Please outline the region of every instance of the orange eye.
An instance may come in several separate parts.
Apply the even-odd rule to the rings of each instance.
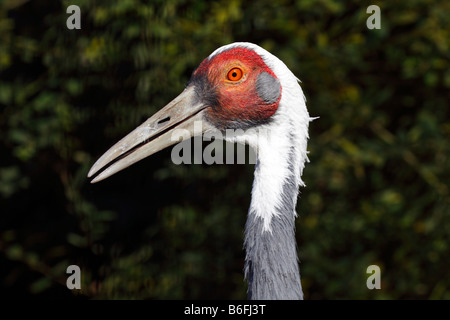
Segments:
[[[231,81],[236,82],[242,79],[244,73],[242,69],[238,67],[234,67],[229,71],[227,75],[227,79]]]

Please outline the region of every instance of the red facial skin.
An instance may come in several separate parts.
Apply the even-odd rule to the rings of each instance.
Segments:
[[[267,66],[259,55],[252,50],[240,47],[236,47],[218,54],[209,59],[205,59],[195,71],[192,76],[195,78],[201,78],[208,83],[209,90],[213,91],[215,96],[215,105],[211,105],[207,112],[207,118],[221,128],[232,127],[236,127],[235,123],[248,124],[255,124],[265,122],[274,114],[278,107],[281,93],[277,101],[269,104],[258,95],[256,84],[258,77],[262,72],[266,72],[275,78],[275,74]],[[235,67],[242,69],[243,75],[241,79],[237,81],[232,81],[228,79],[228,72]]]

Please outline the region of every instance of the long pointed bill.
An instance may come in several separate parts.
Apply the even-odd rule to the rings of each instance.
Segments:
[[[184,132],[189,132],[190,136],[198,135],[213,127],[203,120],[203,115],[206,106],[199,101],[196,97],[193,86],[185,89],[180,95],[113,146],[97,160],[88,173],[88,178],[99,173],[90,183],[94,183],[102,180],[137,162],[142,159],[178,142],[179,138],[174,138],[173,134],[176,129],[185,130]],[[194,130],[194,122],[202,121],[201,130]]]

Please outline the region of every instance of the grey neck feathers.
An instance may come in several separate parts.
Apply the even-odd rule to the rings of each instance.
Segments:
[[[246,251],[245,276],[248,281],[248,298],[256,300],[279,299],[304,299],[300,279],[299,266],[295,234],[295,209],[299,185],[295,176],[294,163],[295,153],[292,146],[288,159],[289,167],[288,176],[284,177],[280,203],[275,209],[276,214],[270,220],[270,231],[264,229],[264,222],[262,217],[255,212],[255,208],[250,207],[245,228],[245,235],[244,244]],[[261,174],[259,158],[255,168],[255,178],[253,188],[264,188],[264,185],[255,185],[261,183],[257,176]]]

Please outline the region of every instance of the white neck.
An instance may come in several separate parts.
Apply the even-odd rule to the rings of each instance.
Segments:
[[[296,191],[291,200],[294,208],[297,198],[298,190],[298,186],[301,181],[298,170],[295,169],[295,163],[293,163],[294,151],[291,144],[291,139],[288,135],[281,138],[279,134],[275,134],[275,132],[271,132],[269,136],[260,137],[257,151],[257,163],[255,167],[251,201],[249,212],[253,212],[256,216],[263,219],[264,225],[264,231],[271,231],[271,222],[273,217],[280,214],[278,208],[282,207],[283,196],[282,198],[283,187],[289,177],[293,177],[296,185]],[[290,214],[294,216],[297,214],[293,210]]]
[[[259,139],[259,146],[257,152],[258,159],[255,168],[251,202],[246,223],[244,244],[246,251],[245,275],[249,283],[247,296],[251,299],[303,299],[298,260],[295,233],[295,208],[297,200],[299,184],[303,184],[300,179],[299,156],[298,148],[295,144],[294,135],[287,131],[283,132],[272,132],[269,136]]]

